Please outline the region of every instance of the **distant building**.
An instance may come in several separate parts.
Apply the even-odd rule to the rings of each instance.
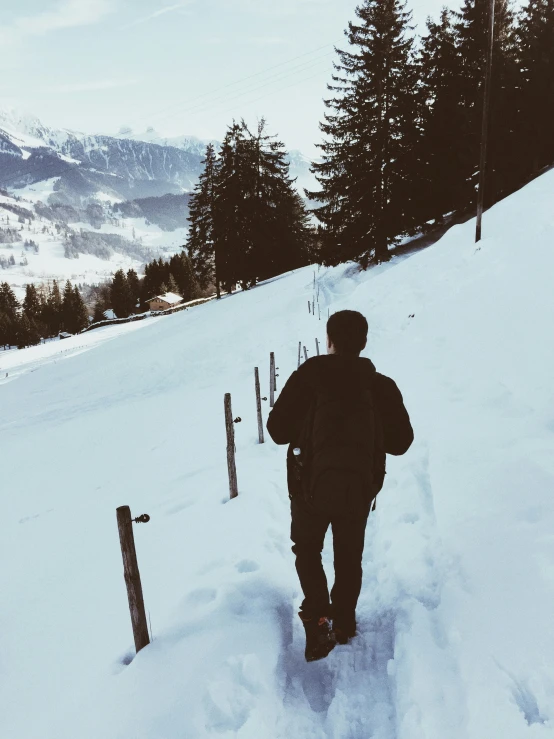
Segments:
[[[169,292],[162,295],[160,295],[148,300],[149,308],[152,311],[162,311],[174,307],[183,302],[183,299],[179,294]]]
[[[60,340],[69,338],[73,335],[71,333],[65,332],[64,331],[59,333],[59,338]]]

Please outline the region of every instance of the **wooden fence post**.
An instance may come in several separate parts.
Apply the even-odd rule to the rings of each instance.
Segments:
[[[274,354],[272,351],[270,354],[270,407],[273,408],[274,404],[275,380],[275,359]]]
[[[308,299],[308,304],[309,314],[311,314],[311,304],[309,300]]]
[[[132,527],[132,520],[129,506],[121,506],[116,509],[117,521],[123,561],[124,572],[133,631],[136,653],[150,643],[142,590]],[[145,515],[140,519],[146,523],[150,518]]]
[[[263,423],[262,417],[261,396],[260,392],[259,371],[257,366],[255,369],[255,383],[256,401],[257,413],[258,429],[259,443],[262,444],[264,443]]]
[[[303,349],[306,362],[308,358],[306,347],[304,345]]]
[[[224,397],[225,422],[227,439],[227,458],[229,481],[230,498],[232,499],[238,495],[238,490],[235,457],[234,422],[232,417],[231,396],[228,392]]]
[[[316,346],[316,350],[317,356],[320,356],[319,343],[317,337],[315,340]]]
[[[301,357],[301,352],[302,344],[300,340],[298,348],[298,368],[300,367]]]

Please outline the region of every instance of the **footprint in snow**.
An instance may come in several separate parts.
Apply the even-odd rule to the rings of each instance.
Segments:
[[[242,560],[235,565],[238,572],[241,573],[249,573],[257,571],[260,567],[258,563],[252,560]]]

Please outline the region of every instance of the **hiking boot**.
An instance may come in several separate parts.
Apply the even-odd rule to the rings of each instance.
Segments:
[[[305,657],[307,662],[315,661],[326,657],[335,646],[335,638],[328,618],[324,617],[320,618],[306,619],[300,614],[299,614],[305,629],[306,637],[306,642]]]
[[[332,627],[336,642],[341,645],[344,645],[348,643],[350,639],[356,636],[356,622],[355,617],[344,618],[344,617],[337,616],[333,618],[333,625]]]

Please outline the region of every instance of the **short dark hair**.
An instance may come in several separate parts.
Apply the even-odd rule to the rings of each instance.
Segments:
[[[331,315],[327,323],[327,334],[337,353],[348,355],[357,355],[364,349],[367,339],[368,327],[368,323],[365,317],[359,312],[350,310],[342,310]]]

